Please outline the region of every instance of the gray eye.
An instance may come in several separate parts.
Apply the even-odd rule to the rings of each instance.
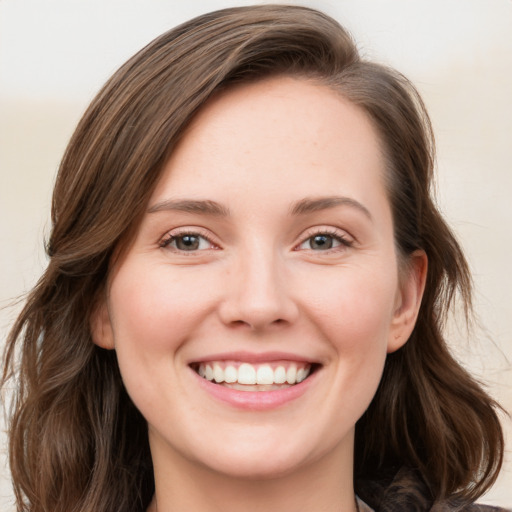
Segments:
[[[187,251],[192,251],[196,250],[200,248],[201,237],[197,235],[183,235],[175,237],[175,245],[178,250]]]
[[[197,233],[191,232],[183,232],[168,236],[168,238],[162,241],[161,246],[163,248],[167,248],[175,252],[192,252],[212,249],[215,245],[207,238]]]
[[[336,240],[332,236],[325,234],[318,234],[308,239],[309,244],[309,248],[315,250],[324,250],[331,249],[335,244]]]

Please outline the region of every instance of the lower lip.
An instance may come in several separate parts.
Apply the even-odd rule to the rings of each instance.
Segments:
[[[316,372],[312,374],[302,382],[286,388],[267,391],[243,391],[229,388],[209,381],[200,376],[193,370],[192,370],[199,382],[199,385],[208,393],[215,398],[234,407],[245,410],[258,411],[270,410],[281,407],[299,398],[308,390],[316,376]]]

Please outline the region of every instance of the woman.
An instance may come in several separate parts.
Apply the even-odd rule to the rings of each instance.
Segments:
[[[18,387],[10,431],[11,465],[19,511],[98,511],[267,510],[483,510],[473,504],[494,482],[502,462],[503,438],[493,401],[450,355],[440,329],[457,289],[470,313],[472,284],[462,251],[431,200],[433,139],[424,106],[412,85],[395,71],[361,59],[350,37],[335,21],[316,11],[301,7],[264,6],[230,9],[201,16],[161,36],[127,62],[103,88],[84,115],[63,158],[54,192],[48,267],[13,328],[7,345],[4,382],[13,371],[19,350]]]

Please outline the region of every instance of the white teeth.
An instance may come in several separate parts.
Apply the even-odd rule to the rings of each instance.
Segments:
[[[274,382],[274,373],[271,367],[267,365],[264,365],[259,367],[257,371],[256,380],[257,384],[273,384]]]
[[[227,366],[224,372],[225,382],[228,383],[232,383],[237,382],[238,378],[238,373],[235,367],[231,366]]]
[[[224,367],[223,362],[214,362],[207,364],[203,363],[198,366],[197,371],[200,376],[210,381],[221,383],[248,385],[260,385],[260,386],[285,384],[291,385],[302,382],[309,374],[311,368],[309,364],[305,366],[301,364],[291,363],[287,368],[281,365],[273,369],[270,364],[254,365],[247,363],[242,363],[237,367],[231,364]]]
[[[214,364],[213,371],[213,375],[215,382],[219,383],[224,381],[224,373],[222,369],[219,364]]]
[[[274,373],[274,382],[277,384],[282,384],[286,382],[286,371],[284,367],[282,366],[278,366],[280,367],[277,367]]]
[[[238,383],[243,384],[247,384],[249,385],[256,384],[256,372],[255,368],[251,365],[246,363],[240,365],[238,372]]]
[[[292,366],[289,367],[286,374],[286,380],[288,384],[294,384],[296,381],[296,377],[297,371],[296,367],[292,365]]]

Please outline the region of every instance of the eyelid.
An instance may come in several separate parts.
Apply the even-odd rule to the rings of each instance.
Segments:
[[[309,251],[327,253],[342,250],[353,246],[356,241],[354,237],[348,234],[347,231],[331,226],[318,226],[316,227],[308,228],[300,237],[300,241],[295,245],[294,249],[295,251],[302,250],[309,250],[307,249],[300,249],[301,245],[311,238],[318,235],[327,235],[332,237],[339,241],[341,245],[337,247],[332,248],[321,251],[315,251],[312,249]]]
[[[189,253],[186,255],[192,255],[193,253],[202,252],[208,249],[204,249],[193,251],[183,251],[176,249],[169,248],[169,244],[176,238],[187,235],[197,236],[205,239],[212,247],[207,248],[209,249],[216,250],[220,248],[218,243],[214,239],[211,233],[203,228],[196,226],[184,226],[169,230],[158,242],[159,247],[164,248],[168,248],[182,254]]]

